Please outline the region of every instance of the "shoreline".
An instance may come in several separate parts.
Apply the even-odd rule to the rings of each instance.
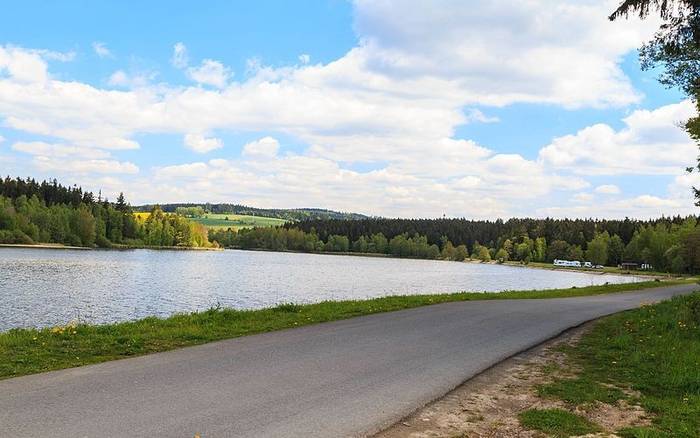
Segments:
[[[679,278],[689,278],[693,276],[689,274],[685,275],[648,271],[622,270],[616,267],[606,266],[602,269],[570,267],[558,267],[542,262],[534,262],[526,264],[518,262],[511,261],[500,263],[494,261],[488,262],[482,262],[478,260],[468,259],[467,262],[474,263],[495,264],[499,265],[556,271],[580,272],[595,275],[603,275],[608,274],[639,277],[668,279]]]
[[[466,292],[435,294],[390,296],[364,300],[328,301],[310,304],[281,303],[276,306],[257,310],[238,310],[234,308],[214,308],[204,311],[174,314],[167,318],[149,317],[137,320],[95,325],[75,322],[49,328],[15,328],[0,333],[0,380],[25,375],[92,364],[165,351],[227,339],[374,314],[451,302],[492,300],[566,298],[621,293],[693,283],[690,279],[681,280],[651,281],[561,289],[493,292]]]
[[[47,249],[70,250],[91,250],[94,248],[87,247],[71,246],[59,244],[42,243],[38,244],[14,244],[0,243],[0,248],[6,247],[9,248],[17,248],[40,249]]]
[[[225,250],[288,253],[345,256],[383,258],[414,260],[422,260],[448,262],[480,264],[538,269],[554,271],[577,272],[585,273],[595,275],[602,275],[607,274],[640,277],[654,279],[680,279],[694,277],[690,274],[682,275],[650,271],[636,271],[632,270],[624,271],[615,267],[607,266],[603,269],[598,269],[570,267],[558,267],[545,263],[533,262],[526,264],[515,261],[509,261],[501,263],[494,261],[484,262],[477,259],[468,258],[462,261],[441,259],[441,258],[432,259],[412,257],[400,257],[384,253],[342,252],[326,252],[294,250],[277,250],[260,248],[221,247]]]
[[[45,243],[31,244],[12,244],[0,243],[0,248],[6,247],[7,248],[34,249],[47,249],[70,250],[88,250],[107,251],[111,250],[120,251],[142,249],[165,251],[223,251],[225,248],[217,247],[189,247],[167,246],[135,246],[115,244],[110,247],[90,247],[72,246],[60,244]]]

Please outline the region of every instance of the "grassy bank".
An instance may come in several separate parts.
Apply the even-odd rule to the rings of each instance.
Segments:
[[[526,264],[516,261],[508,261],[503,263],[504,265],[526,267],[551,270],[567,271],[584,272],[596,274],[610,273],[611,274],[630,275],[642,277],[661,277],[665,278],[691,276],[688,274],[674,274],[666,272],[646,270],[624,270],[618,267],[610,266],[606,266],[601,269],[578,267],[571,267],[555,266],[551,263],[539,262],[530,262]],[[474,262],[479,262],[475,260],[470,260]]]
[[[47,249],[80,250],[127,250],[138,249],[161,250],[169,250],[182,251],[186,250],[205,251],[223,251],[223,248],[217,247],[205,247],[183,246],[156,246],[138,245],[116,244],[112,244],[108,247],[88,247],[70,246],[59,244],[50,244],[39,243],[35,244],[0,244],[0,248],[6,247],[9,248]]]
[[[369,300],[326,302],[306,305],[286,304],[267,309],[247,311],[228,309],[212,309],[202,312],[176,315],[163,319],[152,317],[136,321],[103,325],[71,325],[49,329],[16,329],[0,334],[0,379],[58,369],[73,367],[162,351],[224,339],[370,314],[404,309],[445,302],[475,300],[551,298],[584,296],[644,289],[667,285],[689,283],[688,279],[662,282],[654,281],[637,283],[539,291],[513,291],[497,293],[463,293],[383,297]]]
[[[88,250],[93,248],[76,246],[71,246],[60,244],[45,243],[29,244],[14,244],[0,243],[0,248],[6,247],[9,248],[21,248],[44,249],[60,249],[83,250]]]
[[[643,407],[652,416],[651,425],[624,429],[617,433],[625,437],[700,437],[700,293],[689,296],[677,297],[669,301],[614,315],[603,320],[573,348],[566,349],[572,366],[580,370],[575,378],[558,379],[537,389],[540,396],[561,399],[574,411],[598,401],[613,404],[620,400]],[[529,427],[549,432],[553,430],[568,431],[571,415],[534,410],[523,413],[520,420]]]
[[[283,219],[257,216],[234,214],[219,214],[209,213],[202,217],[188,219],[201,224],[208,228],[221,228],[226,229],[230,228],[236,230],[254,227],[271,227],[284,225],[287,221]]]

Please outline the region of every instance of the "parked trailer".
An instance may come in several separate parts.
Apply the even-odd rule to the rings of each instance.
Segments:
[[[582,267],[582,265],[580,261],[575,261],[563,260],[555,259],[553,264],[554,266],[569,267]]]

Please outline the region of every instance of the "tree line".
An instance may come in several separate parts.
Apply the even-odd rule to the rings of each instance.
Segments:
[[[442,258],[443,254],[437,244],[429,244],[425,236],[401,234],[389,239],[381,233],[360,237],[354,241],[343,235],[330,235],[325,239],[320,239],[316,232],[306,232],[297,228],[275,227],[257,227],[237,230],[230,229],[209,229],[209,241],[216,241],[220,246],[244,249],[265,249],[279,251],[329,252],[344,253],[351,252],[369,254],[381,254],[405,257],[433,259]],[[453,260],[464,260],[468,256],[465,245],[461,245],[448,256]]]
[[[62,186],[54,180],[39,183],[32,179],[8,178],[0,181],[0,243],[56,243],[74,246],[94,247],[131,246],[169,246],[210,247],[205,227],[176,214],[166,214],[156,205],[148,215],[136,216],[121,193],[114,203],[79,188]]]
[[[161,204],[160,206],[164,212],[176,212],[181,209],[197,209],[201,208],[205,213],[224,214],[232,214],[256,216],[276,218],[291,221],[303,221],[313,219],[363,219],[368,217],[359,213],[345,212],[315,208],[279,209],[268,209],[251,207],[239,204],[223,203],[204,203],[200,204],[190,203],[171,203],[169,204]],[[135,207],[135,211],[150,211],[154,206],[149,204]]]
[[[696,216],[645,221],[623,220],[618,221],[533,219],[512,219],[508,221],[468,221],[464,219],[412,220],[392,219],[369,219],[361,221],[309,221],[277,227],[242,229],[238,231],[218,229],[209,231],[209,239],[223,246],[247,249],[290,250],[313,252],[346,252],[383,254],[396,256],[432,259],[463,260],[469,258],[487,262],[493,261],[548,262],[558,259],[589,261],[595,265],[617,265],[626,262],[651,265],[655,270],[677,273],[700,273],[700,229]],[[431,234],[420,234],[418,230],[426,231]],[[487,237],[481,242],[478,237]],[[321,233],[315,228],[320,225]]]
[[[626,218],[622,220],[588,219],[553,219],[515,218],[507,220],[470,220],[462,218],[426,219],[403,219],[375,218],[359,220],[313,220],[287,224],[288,228],[295,227],[307,232],[315,231],[324,242],[329,235],[344,235],[354,242],[358,237],[381,233],[389,239],[404,232],[410,235],[418,234],[426,237],[429,243],[441,245],[444,236],[455,245],[463,244],[472,249],[476,242],[492,248],[501,248],[506,240],[516,241],[524,235],[533,240],[543,238],[549,243],[559,240],[566,242],[570,245],[579,246],[585,250],[588,243],[598,234],[607,232],[610,236],[617,235],[626,246],[631,241],[635,233],[643,227],[660,225],[667,227],[683,223],[687,218],[677,216],[660,218],[653,220],[637,220]]]

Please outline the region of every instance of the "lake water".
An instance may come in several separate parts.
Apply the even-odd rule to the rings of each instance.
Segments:
[[[284,302],[305,303],[327,300],[356,299],[392,295],[469,291],[496,291],[559,288],[639,281],[638,277],[547,270],[495,265],[404,259],[228,250],[224,251],[156,251],[152,250],[100,251],[0,248],[0,331],[12,328],[64,324],[76,318],[83,322],[103,323],[200,310],[217,305],[245,309],[260,308]]]

